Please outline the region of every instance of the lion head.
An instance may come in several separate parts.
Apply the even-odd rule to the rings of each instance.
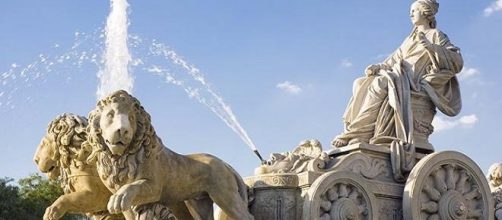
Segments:
[[[82,148],[82,144],[87,138],[86,132],[87,120],[83,117],[71,114],[63,114],[49,123],[45,136],[42,139],[35,153],[34,160],[39,170],[47,175],[51,179],[57,179],[61,174],[65,174],[64,170],[73,164],[77,168],[85,165],[85,160],[88,155],[89,151]]]
[[[98,102],[96,109],[89,114],[88,139],[87,143],[93,148],[89,161],[97,161],[98,167],[98,171],[108,187],[118,188],[128,178],[134,178],[137,173],[137,167],[144,159],[150,155],[151,150],[157,146],[159,141],[151,124],[150,116],[143,108],[138,100],[125,91],[120,90],[103,99]]]

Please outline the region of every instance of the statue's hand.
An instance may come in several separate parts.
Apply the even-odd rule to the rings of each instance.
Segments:
[[[45,211],[43,218],[43,220],[57,220],[61,218],[65,213],[57,206],[53,205],[50,205]]]
[[[377,64],[373,64],[368,66],[367,66],[365,70],[365,75],[367,76],[371,76],[375,75],[380,71],[381,67],[381,65]]]
[[[423,32],[419,32],[421,33],[418,33],[419,40],[419,44],[424,48],[428,50],[430,50],[432,46],[432,45],[426,37],[424,33]]]

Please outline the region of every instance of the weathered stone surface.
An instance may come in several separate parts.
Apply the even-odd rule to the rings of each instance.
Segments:
[[[276,202],[266,209],[257,207],[262,207],[261,201],[266,200],[275,201],[282,196],[287,195],[291,198],[296,198],[296,215],[302,217],[282,219],[300,219],[304,220],[321,219],[376,219],[380,220],[395,219],[488,219],[493,219],[494,211],[488,184],[478,166],[466,156],[458,152],[448,151],[425,155],[417,153],[415,159],[419,161],[413,169],[406,183],[396,182],[392,175],[392,170],[390,164],[390,150],[386,147],[361,143],[329,151],[331,158],[322,172],[306,172],[298,174],[266,174],[246,178],[246,182],[255,192],[255,202],[251,211],[258,219],[277,219],[277,215],[284,207],[278,207]]]
[[[301,199],[299,196],[299,189],[295,187],[278,187],[273,189],[256,189],[254,192],[254,199],[250,206],[250,210],[253,214],[256,220],[263,220],[276,219],[281,220],[294,219],[298,219],[300,209],[299,211],[298,207],[302,204]]]
[[[333,140],[332,145],[336,148],[360,142],[375,144],[386,144],[390,146],[394,178],[398,181],[404,182],[406,173],[410,172],[416,162],[412,154],[421,151],[427,153],[433,152],[433,148],[427,137],[434,131],[431,124],[437,109],[449,116],[455,116],[460,112],[461,106],[460,92],[456,75],[463,69],[463,61],[459,48],[453,45],[445,34],[436,27],[435,15],[438,11],[439,4],[434,0],[416,0],[411,7],[410,14],[413,25],[413,31],[404,41],[401,46],[382,63],[370,65],[365,70],[366,76],[358,79],[354,82],[353,95],[348,105],[343,118],[345,127],[344,131]]]
[[[452,151],[445,151],[428,155],[418,162],[408,178],[404,191],[403,205],[404,219],[483,219],[490,220],[494,219],[494,206],[489,186],[480,168],[468,157],[460,153]]]
[[[109,199],[112,194],[101,181],[95,163],[88,163],[87,158],[91,152],[90,146],[83,144],[87,138],[87,134],[86,130],[88,123],[86,118],[72,114],[63,114],[52,121],[49,125],[46,133],[36,151],[34,159],[40,171],[45,173],[51,179],[60,179],[62,188],[65,194],[57,199],[51,206],[47,208],[44,216],[44,220],[55,220],[59,219],[66,213],[80,213],[85,214],[94,219],[105,219],[112,220],[125,218],[129,220],[135,219],[148,220],[175,220],[174,216],[168,208],[160,204],[156,203],[139,206],[125,212],[125,216],[121,214],[112,215],[107,210],[107,204]]]
[[[242,179],[230,166],[212,155],[202,154],[180,155],[165,147],[152,126],[150,116],[144,109],[136,98],[124,91],[118,91],[98,102],[95,110],[90,113],[87,143],[93,148],[89,160],[96,161],[99,175],[103,182],[113,194],[108,201],[107,208],[112,213],[118,213],[128,210],[132,207],[154,203],[158,203],[169,207],[178,219],[213,219],[213,201],[223,210],[222,219],[253,219],[248,210],[248,201],[247,188]]]
[[[439,6],[436,0],[416,0],[411,7],[412,32],[398,49],[384,62],[368,66],[365,71],[366,76],[355,81],[353,95],[344,115],[345,131],[333,140],[334,149],[324,153],[319,140],[306,140],[290,152],[272,154],[271,159],[257,169],[256,175],[243,180],[229,165],[213,156],[205,154],[180,155],[164,147],[151,124],[149,115],[135,98],[121,90],[100,101],[91,115],[87,132],[77,128],[70,139],[56,136],[46,137],[37,151],[36,160],[40,170],[55,178],[61,173],[53,168],[58,161],[48,160],[58,153],[47,145],[68,145],[70,140],[78,140],[70,154],[59,153],[72,158],[68,172],[63,172],[71,196],[80,190],[72,190],[71,177],[84,171],[91,173],[95,183],[91,183],[92,193],[103,192],[100,198],[88,197],[98,201],[100,211],[106,209],[112,213],[124,213],[126,219],[213,219],[213,201],[223,209],[217,219],[333,220],[350,219],[370,220],[407,219],[481,219],[485,220],[502,219],[502,164],[490,169],[491,195],[489,185],[476,164],[465,155],[451,151],[435,153],[427,138],[434,131],[431,124],[437,109],[450,116],[458,114],[462,105],[456,75],[462,69],[463,61],[458,48],[451,43],[446,35],[436,28],[435,16]],[[47,219],[53,219],[65,213],[54,204],[48,210]],[[97,167],[89,170],[81,169],[85,162],[97,163]],[[102,183],[97,181],[97,172]],[[71,170],[72,166],[80,170]]]
[[[491,165],[489,169],[487,178],[489,182],[490,187],[494,202],[495,208],[495,216],[497,220],[502,220],[502,163],[496,163]]]
[[[257,219],[269,220],[267,219],[289,220],[300,219],[302,214],[302,209],[304,202],[304,195],[311,185],[322,173],[307,171],[299,174],[293,173],[265,174],[245,178],[245,182],[252,190],[253,194],[250,209],[256,220]]]
[[[302,141],[292,152],[278,153],[273,153],[267,161],[262,165],[255,170],[255,174],[258,175],[272,173],[301,173],[305,171],[309,171],[318,172],[324,169],[325,165],[329,160],[329,156],[322,150],[322,146],[318,140],[313,139]]]
[[[377,219],[376,211],[376,199],[371,190],[371,186],[359,175],[346,171],[331,171],[319,177],[313,184],[305,197],[305,202],[303,206],[303,212],[302,219],[341,219],[355,219],[368,220]]]
[[[87,134],[85,130],[87,126],[87,119],[83,117],[71,114],[64,114],[51,121],[43,138],[35,153],[34,160],[39,170],[44,173],[51,179],[55,179],[60,178],[64,194],[55,201],[51,206],[47,208],[44,216],[44,220],[60,219],[65,214],[69,212],[74,213],[85,213],[98,219],[104,218],[111,219],[123,219],[123,215],[111,215],[106,210],[106,205],[111,193],[100,180],[95,165],[85,162],[91,149],[87,149],[81,145],[87,139]]]

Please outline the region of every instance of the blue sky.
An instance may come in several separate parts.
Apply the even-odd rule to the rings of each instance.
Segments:
[[[394,0],[374,1],[333,1],[267,0],[245,1],[150,1],[130,0],[130,34],[166,44],[205,74],[206,78],[231,107],[242,125],[263,155],[291,150],[302,140],[314,138],[320,140],[326,151],[332,138],[342,131],[341,117],[351,93],[352,80],[360,76],[367,65],[380,62],[399,45],[412,29],[408,14],[411,1]],[[0,8],[0,74],[10,72],[18,77],[0,86],[0,176],[19,178],[37,171],[31,158],[49,122],[56,116],[67,111],[86,116],[95,106],[98,68],[91,64],[78,65],[78,59],[71,58],[47,70],[47,62],[35,65],[40,70],[24,72],[26,78],[20,77],[22,69],[47,59],[54,60],[63,54],[78,56],[83,51],[100,56],[102,51],[102,39],[99,34],[109,12],[109,1],[54,0],[50,1],[17,0],[4,2]],[[476,161],[485,172],[492,163],[502,161],[501,135],[502,81],[502,1],[488,0],[442,0],[437,18],[439,29],[448,34],[452,42],[462,49],[465,65],[461,78],[463,109],[459,116],[452,118],[439,114],[435,132],[430,139],[437,150],[454,150],[463,152]],[[197,101],[188,97],[182,89],[167,83],[141,68],[132,68],[135,79],[134,93],[151,114],[158,133],[168,147],[180,153],[207,152],[222,158],[233,166],[244,176],[250,176],[259,162],[246,145],[217,117]],[[145,58],[145,52],[131,48],[135,59]],[[72,50],[73,42],[84,42],[80,49]],[[37,79],[35,71],[41,74]]]

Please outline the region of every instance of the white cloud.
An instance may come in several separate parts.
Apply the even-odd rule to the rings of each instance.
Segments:
[[[341,62],[341,66],[346,67],[352,67],[353,65],[352,63],[349,59],[345,58],[347,59],[343,59]]]
[[[484,15],[488,17],[489,16],[498,11],[501,11],[502,9],[502,0],[498,0],[494,2],[488,7],[484,9]]]
[[[444,117],[435,117],[432,123],[433,126],[435,131],[448,130],[453,128],[459,123],[457,123],[454,121],[447,121],[449,120],[442,118]]]
[[[278,88],[288,93],[296,95],[302,92],[303,91],[301,87],[292,83],[288,81],[284,81],[286,82],[278,83],[276,86],[276,88]]]
[[[471,114],[473,115],[464,116],[459,119],[459,123],[462,125],[474,125],[479,120],[475,114]]]
[[[447,130],[459,127],[471,127],[479,121],[478,117],[474,114],[470,114],[472,115],[463,116],[458,119],[454,120],[445,119],[445,118],[438,116],[435,117],[432,123],[433,127],[434,125],[434,130],[437,131]]]
[[[476,68],[464,67],[463,69],[458,75],[459,80],[465,80],[469,78],[471,78],[480,74],[481,72],[477,69]]]

